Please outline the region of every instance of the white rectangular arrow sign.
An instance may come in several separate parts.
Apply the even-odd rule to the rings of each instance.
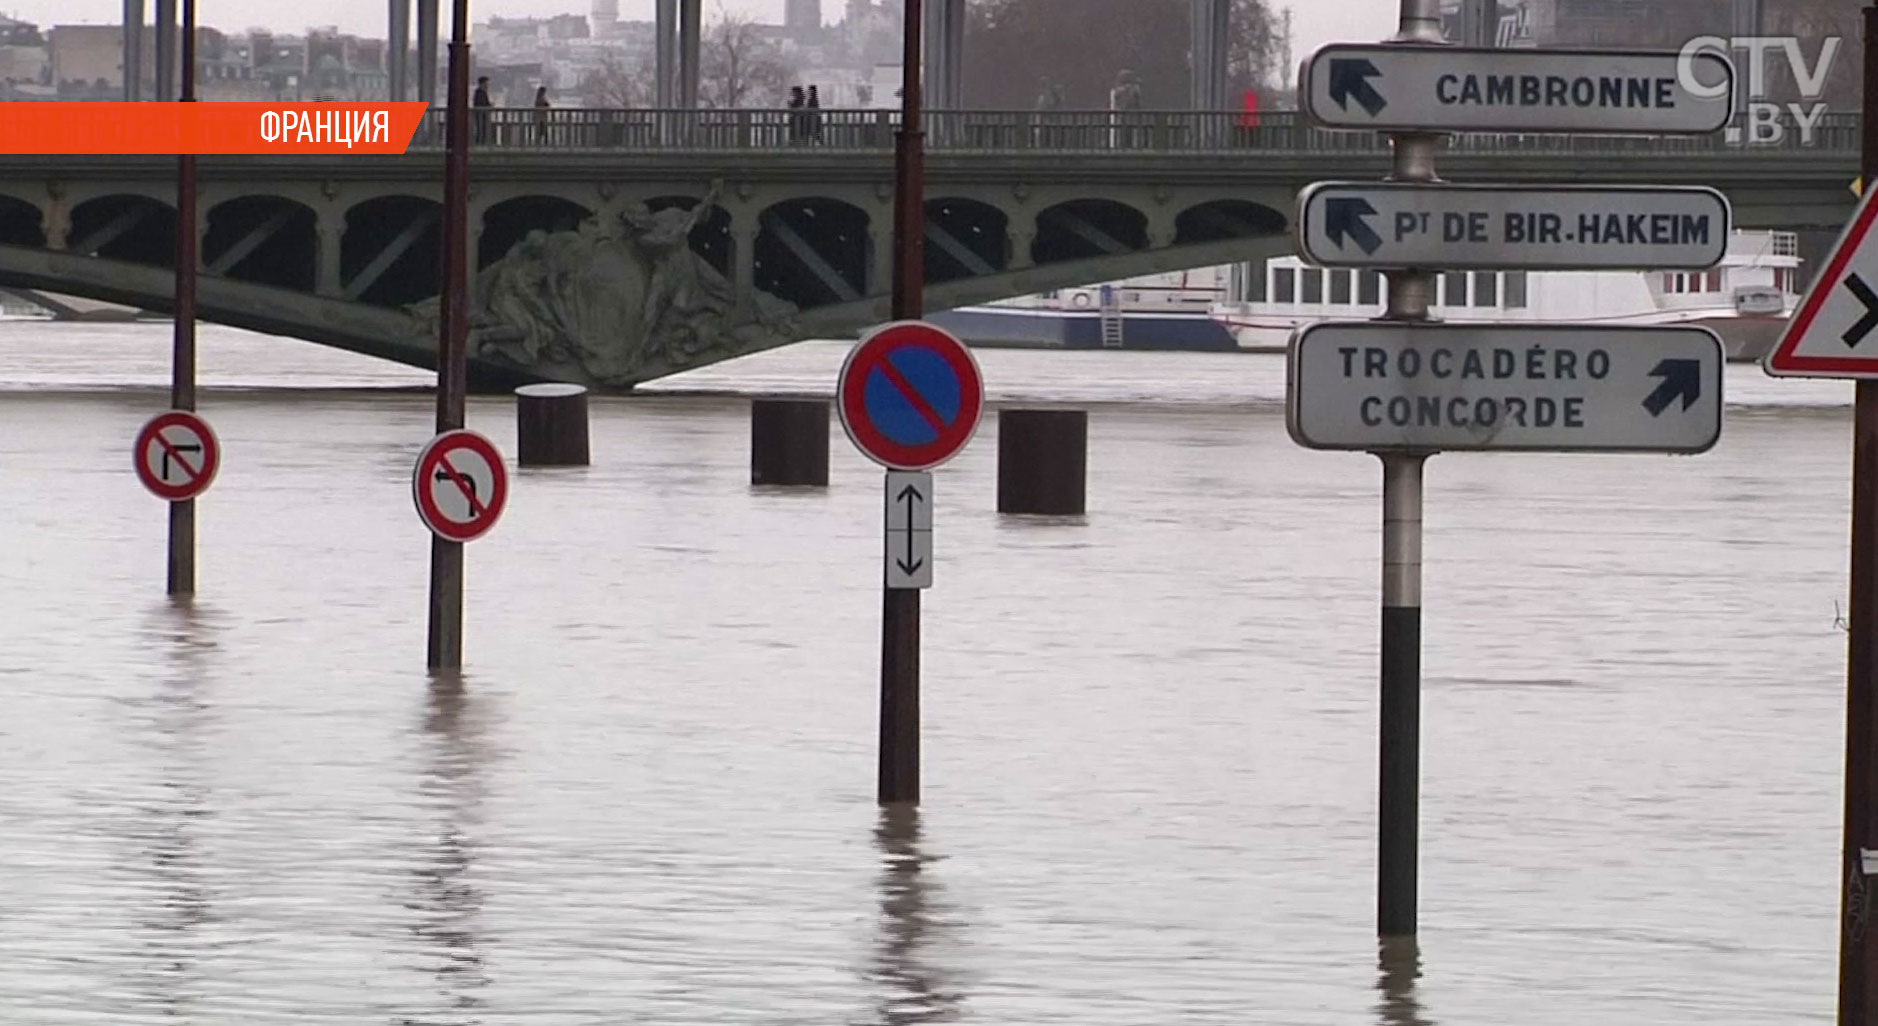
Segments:
[[[1705,187],[1655,186],[1536,186],[1323,182],[1309,186],[1299,198],[1298,239],[1302,254],[1319,266],[1463,269],[1707,269],[1719,263],[1726,253],[1731,226],[1731,206],[1719,191]]]
[[[932,513],[933,473],[890,471],[886,473],[884,574],[886,588],[897,590],[931,588],[933,579],[933,517]]]
[[[1414,324],[1373,321],[1317,323],[1298,332],[1290,347],[1286,422],[1294,440],[1307,448],[1354,451],[1503,450],[1507,451],[1703,453],[1716,443],[1721,431],[1724,349],[1719,337],[1706,328]]]
[[[1487,131],[1604,134],[1707,134],[1727,126],[1733,114],[1734,65],[1717,51],[1637,52],[1558,49],[1518,50],[1401,44],[1338,44],[1322,47],[1307,60],[1301,74],[1303,105],[1310,118],[1324,127],[1394,131]]]

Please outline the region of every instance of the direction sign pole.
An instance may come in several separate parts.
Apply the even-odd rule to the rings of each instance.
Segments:
[[[176,216],[175,273],[171,409],[194,411],[196,407],[196,297],[197,269],[196,164],[194,155],[183,154],[178,157],[178,196]],[[193,596],[196,587],[195,544],[195,502],[193,498],[169,503],[167,574],[167,593],[172,596]],[[195,101],[195,0],[181,0],[181,101]]]
[[[1842,867],[1842,915],[1838,1026],[1871,1026],[1878,1018],[1878,945],[1870,943],[1871,877],[1878,869],[1878,821],[1872,806],[1878,798],[1878,593],[1878,380],[1866,378],[1856,382],[1851,524],[1847,710]],[[1864,9],[1864,85],[1862,174],[1865,180],[1878,180],[1878,4]]]
[[[920,797],[920,590],[912,588],[890,588],[883,580],[883,600],[877,801],[880,805],[917,804]],[[892,313],[895,321],[912,321],[922,317],[924,280],[923,145],[921,78],[922,0],[906,0],[904,12],[902,122],[896,141]]]
[[[1418,873],[1419,758],[1423,469],[1428,453],[1379,452],[1383,473],[1382,569],[1380,622],[1379,807],[1377,903],[1377,933],[1383,938],[1412,937],[1417,933]],[[1385,321],[1426,322],[1434,299],[1435,273],[1425,270],[1390,270]],[[1390,181],[1429,182],[1436,180],[1434,158],[1439,136],[1422,133],[1392,133],[1394,159]],[[1437,0],[1402,0],[1400,30],[1392,42],[1414,45],[1438,43],[1443,39]]]
[[[439,434],[464,427],[468,306],[467,240],[469,115],[469,0],[454,0],[452,37],[448,52],[447,152],[444,179],[444,277],[439,346],[436,426]],[[461,667],[464,581],[464,544],[433,534],[429,587],[428,666],[434,670],[455,670]]]

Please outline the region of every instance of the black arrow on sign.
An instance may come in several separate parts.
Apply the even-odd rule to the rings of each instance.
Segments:
[[[1331,58],[1330,63],[1328,90],[1330,100],[1347,112],[1349,101],[1353,100],[1373,117],[1387,107],[1387,101],[1368,80],[1381,75],[1380,71],[1369,60],[1362,58]]]
[[[1362,248],[1365,254],[1373,254],[1383,241],[1364,218],[1377,214],[1376,210],[1367,200],[1360,197],[1328,198],[1325,203],[1325,231],[1330,240],[1340,248],[1344,246],[1346,237]]]
[[[907,484],[898,495],[896,501],[905,503],[907,509],[906,558],[896,560],[896,565],[909,577],[923,566],[925,560],[915,558],[914,539],[914,510],[917,504],[924,499],[923,495],[913,484]]]
[[[459,487],[464,489],[466,498],[470,500],[469,519],[474,519],[477,514],[477,507],[478,489],[476,481],[467,475],[459,477],[448,470],[441,468],[435,471],[434,478],[437,482],[456,481]]]
[[[1682,409],[1687,410],[1701,396],[1701,361],[1693,359],[1664,359],[1657,364],[1649,376],[1662,378],[1661,382],[1650,395],[1643,400],[1642,404],[1655,418],[1680,396],[1682,400]]]
[[[1857,274],[1851,274],[1842,283],[1865,307],[1866,311],[1863,317],[1841,337],[1848,347],[1857,347],[1878,325],[1878,294]]]

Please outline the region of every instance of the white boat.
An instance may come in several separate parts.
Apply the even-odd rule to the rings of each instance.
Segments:
[[[1229,297],[1229,267],[1209,267],[1189,271],[1165,273],[1002,300],[928,315],[928,319],[953,332],[968,344],[989,348],[1044,348],[1200,351],[1234,351],[1240,347],[1231,329],[1216,316],[1215,309]]]
[[[1368,319],[1382,313],[1384,281],[1378,272],[1318,268],[1290,255],[1270,260],[1149,276],[967,307],[930,316],[972,345],[987,347],[1282,352],[1295,328],[1321,319]],[[1434,317],[1458,323],[1563,322],[1610,325],[1692,324],[1711,328],[1724,340],[1731,360],[1755,360],[1773,345],[1796,304],[1800,261],[1797,236],[1790,232],[1736,231],[1721,266],[1703,272],[1623,271],[1450,272],[1439,276]]]

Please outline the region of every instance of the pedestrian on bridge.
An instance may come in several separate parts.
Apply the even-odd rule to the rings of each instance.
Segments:
[[[804,109],[806,105],[806,95],[803,88],[798,85],[790,87],[790,97],[787,105],[789,110],[787,118],[789,139],[792,146],[804,141],[806,134],[806,126]]]
[[[534,100],[537,141],[544,144],[548,142],[550,137],[549,122],[550,116],[549,111],[551,104],[546,87],[542,85],[537,88]]]
[[[475,109],[474,120],[474,141],[479,144],[488,141],[491,101],[489,90],[490,79],[487,75],[477,78],[477,85],[472,98],[472,105]]]
[[[811,84],[808,88],[806,100],[807,116],[807,133],[811,141],[818,143],[822,140],[822,115],[820,111],[821,107],[817,85]]]

